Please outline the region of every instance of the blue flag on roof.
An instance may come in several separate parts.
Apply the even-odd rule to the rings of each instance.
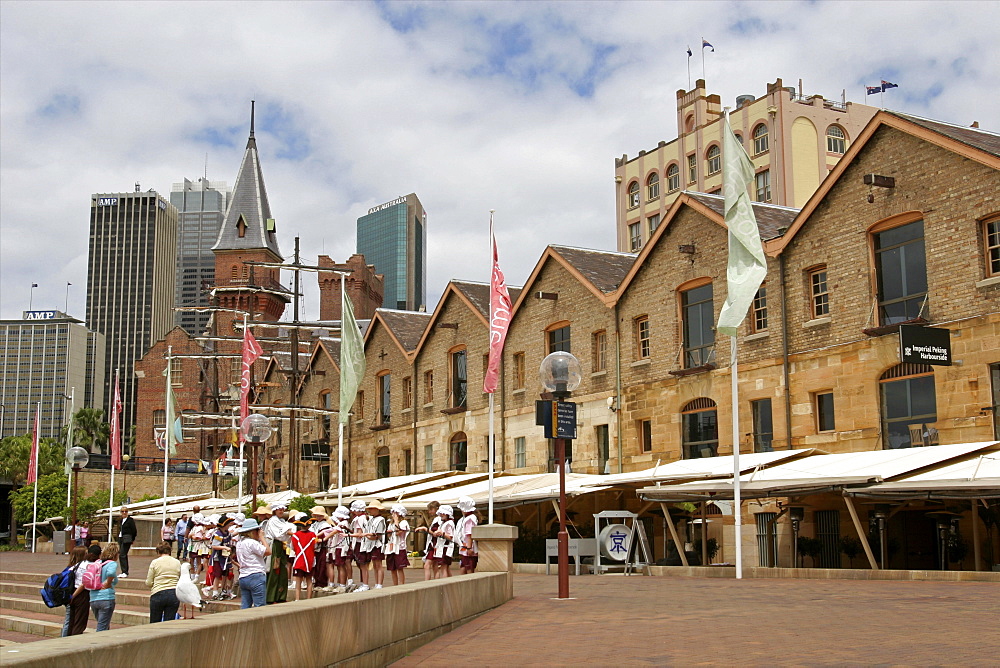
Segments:
[[[867,95],[878,94],[884,91],[881,86],[866,86],[866,91]]]
[[[712,52],[714,52],[714,46],[708,42],[703,37],[702,46],[703,49],[707,47],[711,49]]]
[[[894,83],[889,82],[885,80],[881,80],[881,91],[883,92],[888,89],[898,87],[898,85]]]

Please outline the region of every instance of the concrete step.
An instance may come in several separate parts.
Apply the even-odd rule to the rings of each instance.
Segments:
[[[26,611],[38,614],[46,614],[58,618],[60,629],[65,613],[65,608],[61,606],[56,608],[48,608],[40,597],[36,599],[24,598],[3,594],[0,598],[0,608],[5,610]],[[112,616],[111,623],[129,626],[148,624],[149,620],[148,606],[146,611],[129,609],[125,606],[117,604]]]
[[[62,630],[62,622],[53,622],[46,620],[23,616],[16,616],[3,613],[0,617],[0,627],[5,631],[43,637],[60,637]],[[94,633],[96,624],[90,624],[84,633]],[[3,641],[12,644],[18,644],[11,641]]]
[[[0,582],[19,583],[36,583],[39,589],[41,588],[47,578],[50,574],[44,574],[34,573],[4,571],[0,573]],[[119,582],[116,586],[116,590],[149,591],[143,578],[136,578],[119,578]]]

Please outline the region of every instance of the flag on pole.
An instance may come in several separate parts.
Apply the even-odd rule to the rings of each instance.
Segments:
[[[111,415],[111,431],[110,435],[111,457],[111,465],[113,469],[122,470],[121,434],[120,417],[122,410],[122,403],[119,388],[119,379],[118,372],[116,369],[114,394]]]
[[[866,95],[880,94],[884,90],[879,86],[866,86]]]
[[[898,85],[885,80],[881,80],[881,91],[883,92],[888,89],[898,87]]]
[[[715,51],[714,46],[708,42],[703,38],[702,43],[702,47],[703,49],[707,47],[711,49],[711,53]]]
[[[340,401],[338,421],[342,424],[346,424],[349,419],[349,414],[355,400],[357,391],[360,385],[366,369],[363,340],[354,315],[352,305],[346,294],[346,290],[342,290],[341,352],[340,357]]]
[[[689,58],[693,56],[692,48],[689,46],[687,48],[687,54]]]
[[[490,338],[487,370],[484,379],[484,393],[493,394],[498,386],[499,368],[506,336],[509,328],[511,315],[512,305],[504,275],[499,265],[498,252],[493,229],[493,216],[491,211],[490,231],[492,254],[492,266],[490,286],[490,297],[489,316]]]
[[[723,137],[724,172],[723,176],[725,221],[728,231],[729,249],[727,273],[727,299],[721,310],[717,330],[721,335],[736,336],[738,328],[743,321],[755,295],[766,275],[766,262],[757,225],[747,188],[754,181],[754,168],[741,143],[736,138],[731,128],[727,111],[724,122]]]
[[[27,484],[32,484],[37,482],[38,476],[38,466],[40,439],[39,437],[40,425],[40,403],[36,408],[36,412],[33,429],[31,450],[29,458],[29,464],[27,476]]]
[[[249,414],[249,394],[251,383],[251,366],[255,360],[261,356],[263,351],[250,330],[249,326],[245,326],[242,351],[242,364],[240,398],[240,425],[246,419]]]

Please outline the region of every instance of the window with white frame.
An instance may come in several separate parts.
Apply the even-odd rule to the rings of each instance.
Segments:
[[[752,134],[754,145],[754,154],[760,154],[769,151],[768,127],[762,123],[754,127]]]
[[[659,177],[658,173],[654,172],[647,179],[646,185],[647,189],[647,200],[653,200],[659,197]]]
[[[721,150],[718,145],[712,145],[707,152],[707,162],[708,174],[711,175],[721,172]]]
[[[694,154],[687,156],[688,172],[688,184],[697,182],[697,158]]]
[[[845,153],[847,141],[845,131],[837,125],[832,125],[827,128],[826,139],[827,137],[827,149],[828,153],[841,154]]]
[[[767,289],[766,284],[762,284],[755,295],[752,305],[752,316],[750,320],[751,330],[752,333],[760,333],[766,331],[768,327],[767,294]]]
[[[515,468],[522,468],[526,467],[526,437],[517,437],[514,439],[515,451]]]
[[[632,181],[628,187],[628,208],[634,208],[639,206],[640,200],[640,187],[638,181]]]
[[[661,215],[659,212],[648,217],[647,220],[649,236],[651,237],[658,227],[661,220]]]
[[[648,315],[643,315],[634,319],[636,354],[636,359],[642,360],[650,358],[650,324]]]
[[[671,164],[668,168],[666,174],[668,192],[677,191],[680,187],[680,179],[679,168],[677,164]]]
[[[632,252],[636,252],[642,248],[642,236],[641,227],[639,222],[628,224],[628,229],[630,249]]]
[[[761,202],[771,202],[771,195],[769,170],[764,170],[755,174],[756,197],[756,201]]]

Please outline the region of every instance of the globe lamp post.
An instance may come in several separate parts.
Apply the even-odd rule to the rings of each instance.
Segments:
[[[72,467],[73,475],[73,501],[72,524],[75,538],[77,522],[78,479],[78,474],[81,468],[85,468],[89,461],[89,454],[87,450],[79,446],[75,446],[69,449],[69,461]]]
[[[250,444],[252,503],[253,508],[257,507],[258,471],[257,459],[258,455],[258,446],[262,445],[273,434],[273,428],[270,419],[266,416],[254,413],[248,416],[241,424],[241,431],[245,442]]]
[[[543,359],[539,371],[540,380],[544,389],[552,395],[558,404],[566,400],[581,383],[581,367],[577,358],[568,352],[558,351],[550,354]],[[555,438],[555,456],[559,473],[559,531],[557,535],[558,557],[558,598],[562,599],[569,598],[568,534],[566,527],[566,438]],[[552,432],[553,436],[557,436],[557,425],[553,419]],[[553,410],[554,419],[558,410]]]

